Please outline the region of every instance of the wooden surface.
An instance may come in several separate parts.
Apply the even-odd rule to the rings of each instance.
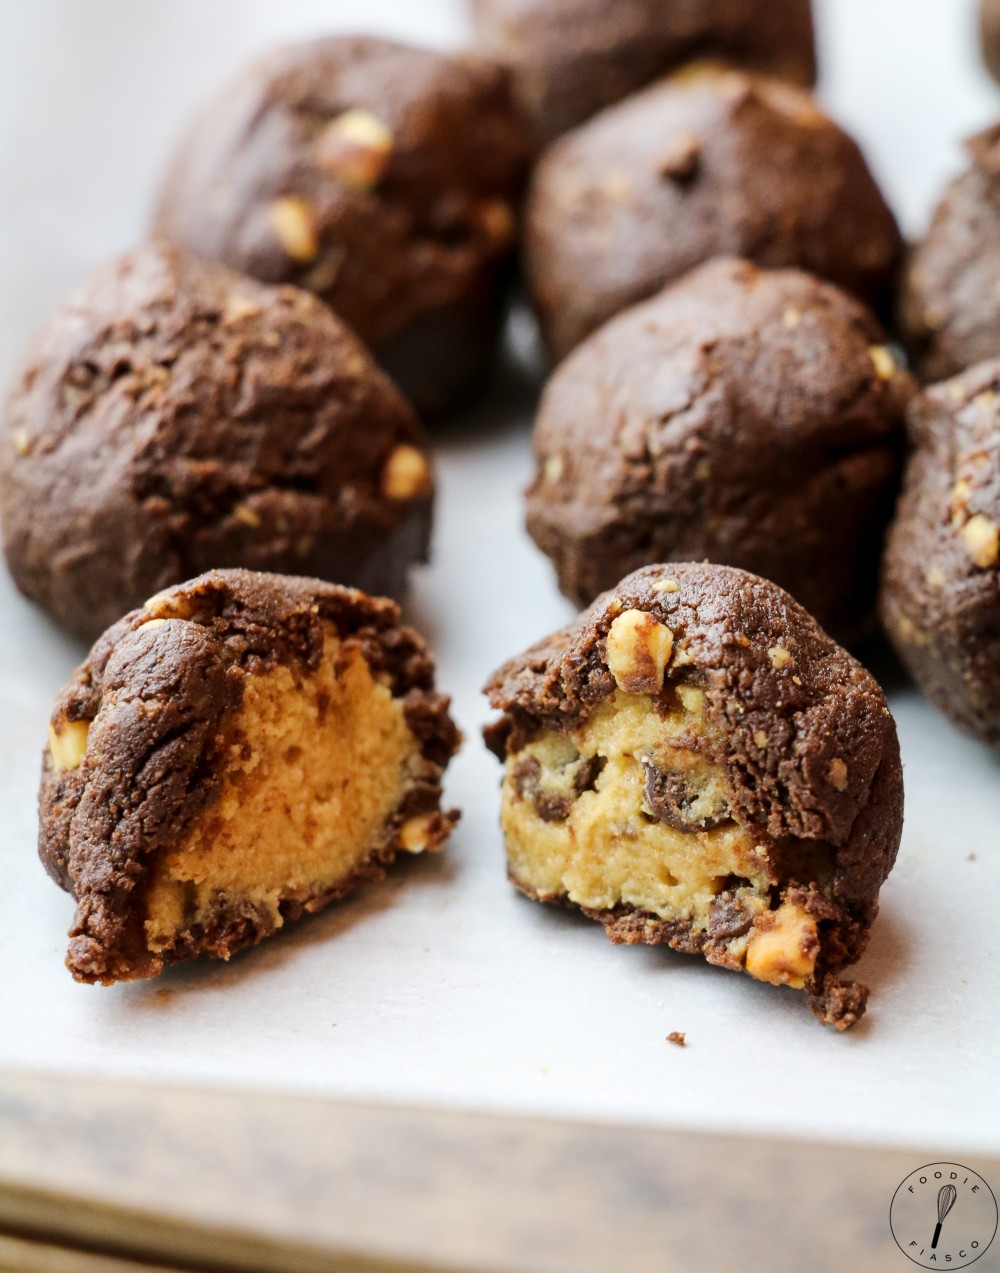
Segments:
[[[302,1098],[38,1077],[0,1074],[0,1233],[0,1269],[78,1273],[117,1268],[86,1253],[102,1253],[145,1266],[266,1271],[450,1269],[528,1273],[600,1273],[627,1265],[630,1273],[724,1270],[898,1272],[909,1267],[891,1239],[887,1213],[894,1189],[909,1171],[947,1152],[944,1146],[905,1152],[727,1138],[617,1127],[340,1103]],[[1000,1161],[979,1160],[966,1164],[1000,1183]],[[18,1247],[32,1258],[61,1261],[17,1264]],[[997,1267],[993,1250],[981,1262],[982,1273]]]

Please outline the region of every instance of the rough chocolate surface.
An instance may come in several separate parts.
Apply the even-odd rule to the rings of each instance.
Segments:
[[[966,141],[970,166],[947,186],[925,237],[910,253],[901,283],[900,318],[902,333],[920,377],[929,382],[945,379],[980,361],[1000,356],[1000,123]]]
[[[326,624],[361,649],[373,673],[382,676],[402,705],[422,761],[365,863],[328,894],[282,906],[283,919],[291,920],[349,891],[360,879],[377,878],[399,850],[401,826],[415,815],[430,814],[427,849],[440,847],[457,815],[440,812],[441,776],[459,741],[448,711],[448,700],[435,692],[433,663],[417,633],[400,625],[396,604],[316,580],[234,571],[214,571],[161,595],[153,608],[131,612],[102,636],[54,704],[53,727],[85,721],[90,729],[85,754],[77,768],[56,768],[50,748],[44,754],[40,796],[39,853],[50,875],[78,901],[66,963],[78,980],[107,982],[156,975],[166,963],[201,955],[225,956],[270,934],[274,926],[234,898],[220,897],[216,922],[190,931],[167,957],[148,951],[143,933],[144,897],[156,857],[180,845],[188,828],[219,798],[221,758],[217,739],[225,719],[239,708],[248,679],[283,664],[303,677],[316,668],[323,649]],[[151,614],[177,618],[151,622]]]
[[[153,244],[105,266],[41,329],[8,401],[0,457],[0,495],[6,556],[18,588],[78,636],[89,640],[153,592],[214,567],[236,566],[317,575],[377,593],[401,594],[410,565],[427,557],[434,488],[424,434],[412,410],[349,330],[312,296],[298,289],[268,287],[220,268],[204,266],[164,244]]]
[[[815,41],[810,0],[666,0],[532,0],[472,0],[477,39],[483,50],[512,65],[518,96],[534,124],[536,140],[542,145],[679,65],[697,58],[717,57],[809,87],[816,79]]]
[[[770,840],[766,866],[772,885],[772,907],[789,904],[815,921],[819,947],[806,989],[820,1018],[845,1028],[864,1011],[865,989],[840,981],[839,972],[863,953],[877,909],[879,889],[894,863],[902,827],[902,776],[895,726],[879,686],[857,661],[829,639],[801,607],[774,585],[742,571],[718,566],[672,563],[636,571],[573,622],[502,667],[486,686],[489,700],[502,714],[485,736],[498,757],[515,757],[544,732],[568,737],[614,696],[617,684],[608,667],[608,636],[616,617],[636,609],[673,631],[673,656],[659,701],[665,705],[682,686],[700,690],[717,740],[713,762],[724,769],[736,818]],[[735,880],[714,901],[707,931],[680,917],[667,919],[626,906],[586,911],[603,924],[614,942],[664,942],[729,967],[740,968],[727,943],[746,932],[746,917],[732,895],[741,881]],[[657,587],[665,577],[679,585],[670,592]],[[567,897],[546,896],[542,900],[567,903]]]
[[[977,365],[955,379],[928,389],[912,402],[909,419],[912,449],[898,511],[889,536],[883,571],[881,606],[883,622],[899,656],[923,692],[963,730],[1000,749],[1000,360]]]
[[[834,636],[851,642],[862,634],[873,615],[883,532],[892,512],[900,460],[903,411],[915,386],[885,346],[884,331],[862,306],[834,287],[797,271],[762,271],[742,261],[715,261],[700,268],[662,293],[614,318],[557,367],[543,395],[534,434],[537,474],[527,498],[529,531],[554,564],[562,591],[584,605],[628,572],[649,561],[707,560],[746,568],[787,588]]]
[[[314,291],[351,325],[421,412],[434,413],[451,405],[476,383],[494,349],[528,153],[527,127],[512,97],[507,71],[483,59],[455,58],[378,39],[337,37],[313,41],[278,51],[251,67],[197,119],[180,145],[164,190],[156,222],[158,230],[197,255],[272,282],[290,282]]]
[[[797,266],[836,283],[878,309],[887,308],[901,248],[899,230],[855,142],[820,112],[810,96],[775,80],[735,71],[705,69],[678,75],[630,97],[559,140],[546,153],[535,172],[526,210],[526,273],[547,344],[557,360],[616,312],[649,296],[704,261],[720,255],[741,256],[767,267]]]
[[[995,79],[1000,81],[1000,0],[981,0],[980,15],[980,32],[983,57],[987,67]]]

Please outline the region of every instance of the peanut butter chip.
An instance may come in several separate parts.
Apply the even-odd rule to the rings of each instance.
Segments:
[[[49,726],[49,749],[53,766],[58,771],[67,771],[79,768],[84,758],[88,741],[89,723],[85,721],[75,721],[59,720]]]
[[[665,672],[673,650],[673,634],[671,629],[643,611],[631,609],[623,612],[613,621],[608,634],[606,648],[607,665],[619,688],[628,693],[641,694],[656,694],[662,690]]]
[[[311,262],[319,252],[319,245],[310,207],[303,199],[293,196],[284,196],[275,200],[270,206],[270,217],[272,228],[279,243],[288,256],[294,260],[303,263]]]
[[[869,355],[874,366],[877,377],[882,380],[891,380],[896,374],[897,366],[891,351],[885,346],[874,346],[869,348]]]
[[[192,608],[187,598],[174,595],[168,590],[154,595],[145,602],[143,608],[149,613],[152,618],[170,618],[189,619],[193,612]]]
[[[497,246],[505,246],[513,240],[515,232],[515,220],[513,212],[509,204],[502,200],[486,200],[479,205],[476,212],[476,220],[486,237]]]
[[[554,483],[560,480],[564,471],[564,462],[562,457],[558,455],[554,455],[546,458],[543,465],[543,476],[545,481]]]
[[[746,954],[746,971],[757,979],[774,984],[785,984],[800,990],[814,969],[819,947],[816,923],[806,912],[788,902],[773,913],[771,927],[757,929],[751,937]]]
[[[672,139],[658,161],[657,170],[662,178],[681,183],[688,181],[696,174],[699,165],[702,149],[701,141],[694,134],[684,133]]]
[[[261,306],[245,297],[234,295],[227,300],[223,314],[223,324],[235,324],[246,318],[255,316],[261,312]]]
[[[779,646],[775,646],[768,649],[768,654],[773,667],[779,671],[792,662],[792,656],[786,648]]]
[[[983,515],[975,514],[965,525],[962,533],[967,551],[974,564],[979,568],[985,569],[994,566],[1000,557],[1000,528]]]
[[[430,468],[426,457],[419,449],[407,444],[401,444],[390,453],[382,473],[382,491],[385,497],[392,500],[409,500],[430,490]]]
[[[679,584],[674,579],[662,579],[655,582],[652,586],[653,593],[677,593],[680,589]]]
[[[31,441],[27,431],[23,428],[17,428],[12,435],[12,444],[14,449],[17,454],[23,456],[29,454],[31,447]]]
[[[430,842],[437,815],[430,813],[416,816],[404,823],[400,831],[400,845],[404,851],[414,854],[419,854],[425,851]]]
[[[831,761],[828,769],[827,778],[829,782],[836,790],[843,792],[847,789],[848,781],[848,771],[846,763],[842,759],[834,757]]]
[[[233,515],[236,521],[243,525],[252,528],[258,528],[261,524],[261,519],[259,515],[253,508],[246,504],[241,503],[236,505],[233,511]]]
[[[330,122],[320,135],[316,147],[316,158],[322,166],[349,185],[361,189],[373,187],[384,174],[393,152],[394,140],[392,132],[377,116],[364,108],[355,108],[343,113]]]

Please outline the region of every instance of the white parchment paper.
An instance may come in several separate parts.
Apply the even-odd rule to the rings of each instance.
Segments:
[[[0,580],[0,1066],[240,1085],[701,1128],[722,1128],[1000,1152],[1000,920],[1000,763],[954,730],[906,687],[892,691],[907,770],[907,830],[869,951],[857,972],[874,991],[867,1021],[843,1038],[814,1024],[799,997],[658,948],[611,948],[598,926],[520,900],[506,884],[497,818],[499,768],[478,740],[486,712],[478,688],[494,665],[569,617],[548,569],[523,532],[520,493],[529,476],[530,377],[509,372],[490,401],[439,433],[440,499],[434,565],[418,578],[408,613],[432,642],[468,740],[450,775],[448,796],[465,814],[447,857],[406,863],[386,881],[234,961],[179,969],[153,983],[102,989],[75,985],[61,963],[73,903],[47,880],[35,855],[35,792],[51,697],[82,653]],[[93,263],[139,239],[165,150],[190,107],[245,58],[275,38],[332,29],[376,29],[443,45],[458,43],[464,29],[458,0],[285,0],[280,4],[241,0],[0,0],[0,374],[7,377],[30,330]],[[1000,114],[1000,95],[977,65],[971,0],[826,0],[820,3],[824,104],[860,137],[910,232],[919,232],[945,177],[962,163],[957,139]],[[664,1041],[672,1029],[688,1033],[684,1051]],[[522,318],[514,343],[530,344],[530,325]]]

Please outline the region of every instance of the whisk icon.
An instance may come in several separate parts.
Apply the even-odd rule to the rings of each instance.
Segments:
[[[934,1232],[931,1248],[936,1250],[939,1240],[943,1223],[957,1200],[957,1190],[952,1184],[942,1185],[938,1193],[937,1204],[938,1219]]]

